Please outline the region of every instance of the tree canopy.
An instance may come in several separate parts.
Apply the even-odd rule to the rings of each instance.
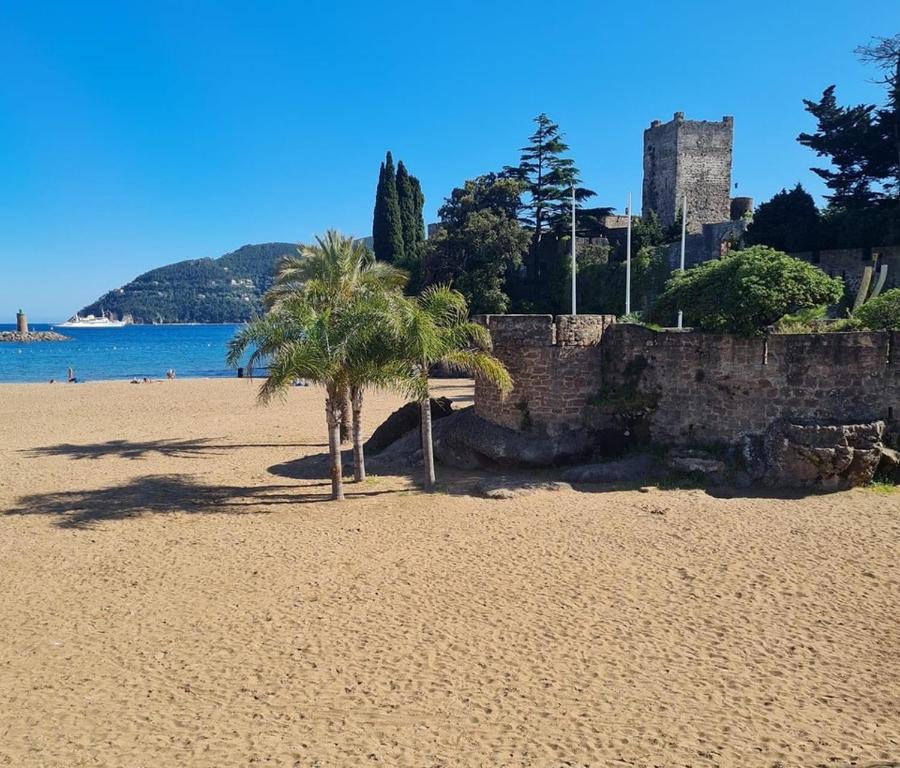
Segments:
[[[887,88],[887,101],[882,107],[872,104],[843,106],[838,103],[835,85],[827,86],[818,100],[804,99],[805,108],[816,120],[816,131],[800,133],[797,140],[831,162],[831,168],[814,167],[810,169],[823,179],[830,192],[828,199],[833,207],[841,209],[865,208],[878,201],[900,199],[900,34],[890,38],[876,38],[871,45],[856,49],[862,61],[872,63],[885,74],[881,81]]]
[[[744,250],[734,251],[724,258],[703,263],[672,276],[653,308],[651,319],[662,324],[671,324],[679,309],[683,310],[685,323],[705,330],[731,332],[743,335],[761,334],[783,316],[805,308],[838,302],[843,294],[843,284],[839,278],[831,278],[813,265],[764,246],[753,246]]]
[[[746,235],[749,244],[763,244],[778,250],[795,253],[815,250],[818,246],[819,212],[811,195],[799,183],[790,190],[783,189],[774,195],[772,199],[759,205]]]
[[[518,224],[516,217],[522,184],[519,180],[488,174],[464,183],[463,187],[454,189],[439,211],[441,227],[428,241],[423,266],[423,281],[425,285],[451,283],[464,296],[474,313],[501,313],[509,309],[509,299],[505,289],[508,272],[520,268],[530,235]]]

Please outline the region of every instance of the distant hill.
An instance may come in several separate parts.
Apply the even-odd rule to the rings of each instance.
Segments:
[[[81,310],[79,314],[114,315],[120,319],[129,314],[135,323],[221,323],[245,321],[262,308],[261,297],[271,284],[275,265],[281,256],[296,253],[297,245],[290,243],[267,243],[255,245],[246,245],[217,259],[209,258],[183,261],[146,272],[122,287],[112,290]]]

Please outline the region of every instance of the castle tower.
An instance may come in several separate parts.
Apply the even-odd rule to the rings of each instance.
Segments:
[[[701,233],[703,224],[729,221],[733,135],[733,117],[726,116],[719,122],[685,120],[683,112],[676,112],[672,121],[662,124],[656,119],[644,133],[644,165],[642,214],[654,210],[663,227],[674,224],[684,193],[688,194],[688,213],[687,230],[692,233]]]

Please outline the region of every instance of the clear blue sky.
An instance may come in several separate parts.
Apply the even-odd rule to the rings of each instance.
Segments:
[[[0,0],[0,322],[9,322],[20,305],[37,321],[56,321],[147,269],[182,259],[221,255],[245,243],[304,240],[328,227],[368,235],[378,163],[389,148],[423,183],[428,221],[450,189],[465,179],[515,161],[536,113],[545,111],[562,126],[587,185],[600,192],[596,203],[623,206],[628,191],[640,194],[642,131],[654,117],[667,120],[679,109],[691,120],[735,116],[734,176],[741,192],[761,200],[800,180],[818,195],[822,189],[808,169],[815,157],[793,139],[811,124],[800,102],[836,82],[840,100],[881,100],[881,94],[851,52],[858,43],[900,31],[898,0],[847,0],[664,3],[550,2],[229,2],[225,0],[48,2]]]

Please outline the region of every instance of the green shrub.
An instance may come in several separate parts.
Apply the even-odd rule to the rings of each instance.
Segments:
[[[856,310],[854,317],[859,320],[864,327],[875,330],[900,330],[900,288],[894,288],[868,301]]]
[[[815,266],[764,246],[754,246],[730,254],[719,260],[709,261],[677,274],[668,282],[653,308],[651,320],[672,325],[679,309],[683,309],[685,325],[712,331],[730,332],[745,335],[757,335],[786,315],[807,308],[839,301],[844,290],[840,278],[830,278]]]

